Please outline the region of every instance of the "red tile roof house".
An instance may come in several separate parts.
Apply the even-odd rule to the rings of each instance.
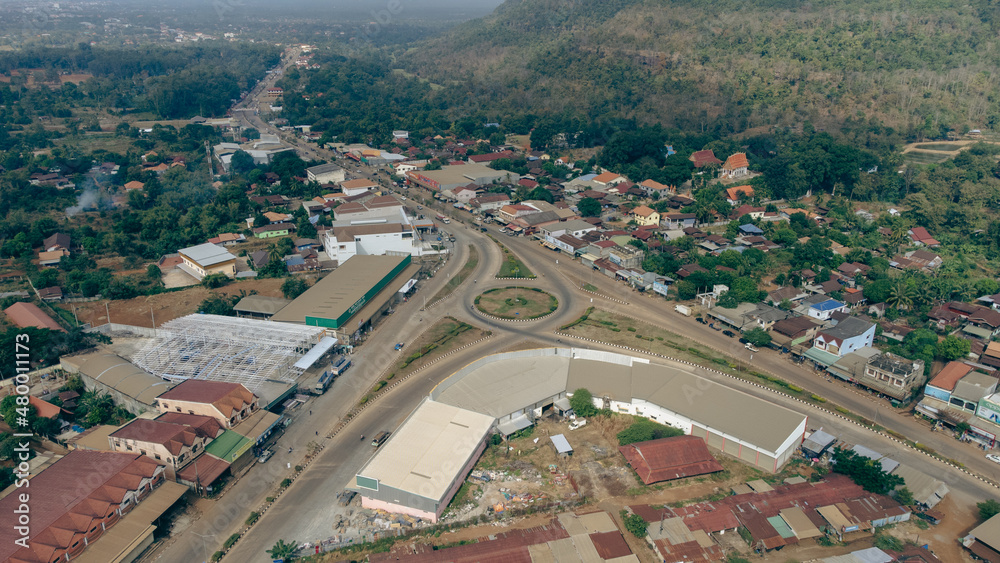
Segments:
[[[747,185],[735,186],[726,190],[727,200],[732,206],[739,205],[741,194],[749,198],[755,197],[755,192],[752,186]]]
[[[211,440],[185,425],[143,418],[137,418],[114,432],[108,437],[111,450],[126,453],[138,453],[167,464],[167,478],[176,479],[176,472],[200,454]]]
[[[941,245],[936,239],[934,239],[924,227],[915,227],[909,230],[908,233],[915,244],[933,247]]]
[[[179,412],[213,417],[226,428],[230,428],[259,409],[258,398],[241,384],[188,379],[154,399],[160,412]]]
[[[12,305],[3,311],[13,323],[21,328],[32,327],[52,330],[66,332],[60,325],[35,304],[20,302]]]
[[[164,466],[142,455],[86,450],[73,450],[30,480],[30,535],[25,548],[14,542],[21,537],[11,524],[0,528],[0,560],[21,563],[46,563],[73,559],[79,556],[122,518],[164,482]],[[0,511],[10,522],[21,502],[18,494],[10,494],[0,500]]]
[[[703,440],[696,436],[686,435],[635,443],[619,447],[619,450],[646,485],[663,481],[711,473],[724,470],[722,465],[712,456]]]

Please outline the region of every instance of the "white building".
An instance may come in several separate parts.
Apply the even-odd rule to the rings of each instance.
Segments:
[[[848,317],[840,322],[834,327],[823,330],[816,335],[812,346],[840,357],[872,345],[876,329],[874,324],[855,317]]]
[[[332,163],[311,167],[306,169],[308,180],[323,184],[330,183],[337,183],[344,182],[346,178],[344,168]]]
[[[365,204],[354,202],[341,205],[335,211],[336,219],[322,236],[323,246],[329,257],[341,264],[355,255],[367,255],[406,254],[417,256],[427,253],[416,229],[399,201],[390,195],[374,198]]]
[[[380,188],[379,184],[373,181],[366,179],[352,179],[340,183],[340,187],[345,196],[349,197],[379,190]]]

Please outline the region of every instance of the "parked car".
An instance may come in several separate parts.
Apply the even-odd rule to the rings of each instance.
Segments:
[[[744,345],[746,349],[752,352],[758,352],[759,350],[752,344],[748,342]]]
[[[485,227],[480,227],[480,231],[483,232],[487,232],[487,228]]]
[[[696,317],[696,319],[695,319],[698,323],[707,325],[708,323],[704,318],[700,317]]]
[[[405,343],[403,342],[398,342],[394,347],[394,348],[396,351],[400,351],[405,345]]]
[[[1000,463],[1000,455],[994,454],[986,454],[986,458],[994,462],[999,463]]]
[[[739,337],[739,342],[742,344],[747,344],[750,342],[746,339],[741,337],[740,339]]]
[[[736,334],[730,330],[724,330],[723,333],[725,335],[728,337],[732,338],[736,336]]]
[[[266,463],[273,455],[273,451],[269,449],[268,449],[263,452],[262,453],[258,459],[259,464],[260,463]]]

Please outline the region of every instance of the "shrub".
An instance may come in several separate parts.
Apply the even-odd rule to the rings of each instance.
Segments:
[[[644,538],[646,535],[646,523],[643,518],[635,514],[630,514],[625,510],[621,510],[620,514],[624,524],[625,528],[637,538]]]
[[[626,329],[630,332],[636,332],[637,329],[634,327],[629,327]]]
[[[227,550],[233,546],[240,538],[240,534],[234,532],[230,537],[226,539],[223,545],[224,550]]]
[[[249,517],[246,520],[244,525],[249,526],[256,522],[260,515],[259,513],[254,511],[250,513]]]
[[[275,501],[275,497],[269,496],[265,498],[265,501],[268,503],[272,503]]]
[[[292,482],[293,481],[289,478],[284,478],[280,483],[280,488],[285,488],[289,486]]]
[[[211,557],[211,561],[213,562],[217,562],[221,560],[224,555],[224,551],[215,551]]]
[[[825,403],[826,399],[815,394],[811,394],[811,399],[816,402],[821,403]]]
[[[303,470],[303,466],[299,465],[296,465],[294,468],[297,473],[302,471]]]

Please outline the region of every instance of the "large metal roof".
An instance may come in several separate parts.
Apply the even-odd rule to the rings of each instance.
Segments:
[[[63,358],[61,362],[70,366],[76,366],[81,373],[98,382],[108,386],[147,405],[152,405],[156,397],[173,387],[175,383],[154,376],[114,353],[95,353],[86,355]]]
[[[410,416],[358,473],[359,476],[379,480],[379,486],[387,486],[437,501],[444,499],[457,474],[475,452],[494,422],[494,417],[474,412],[431,400],[425,400]]]
[[[203,267],[209,267],[213,265],[226,262],[231,260],[235,260],[236,257],[220,246],[210,243],[205,243],[179,250],[178,253],[188,258]]]

